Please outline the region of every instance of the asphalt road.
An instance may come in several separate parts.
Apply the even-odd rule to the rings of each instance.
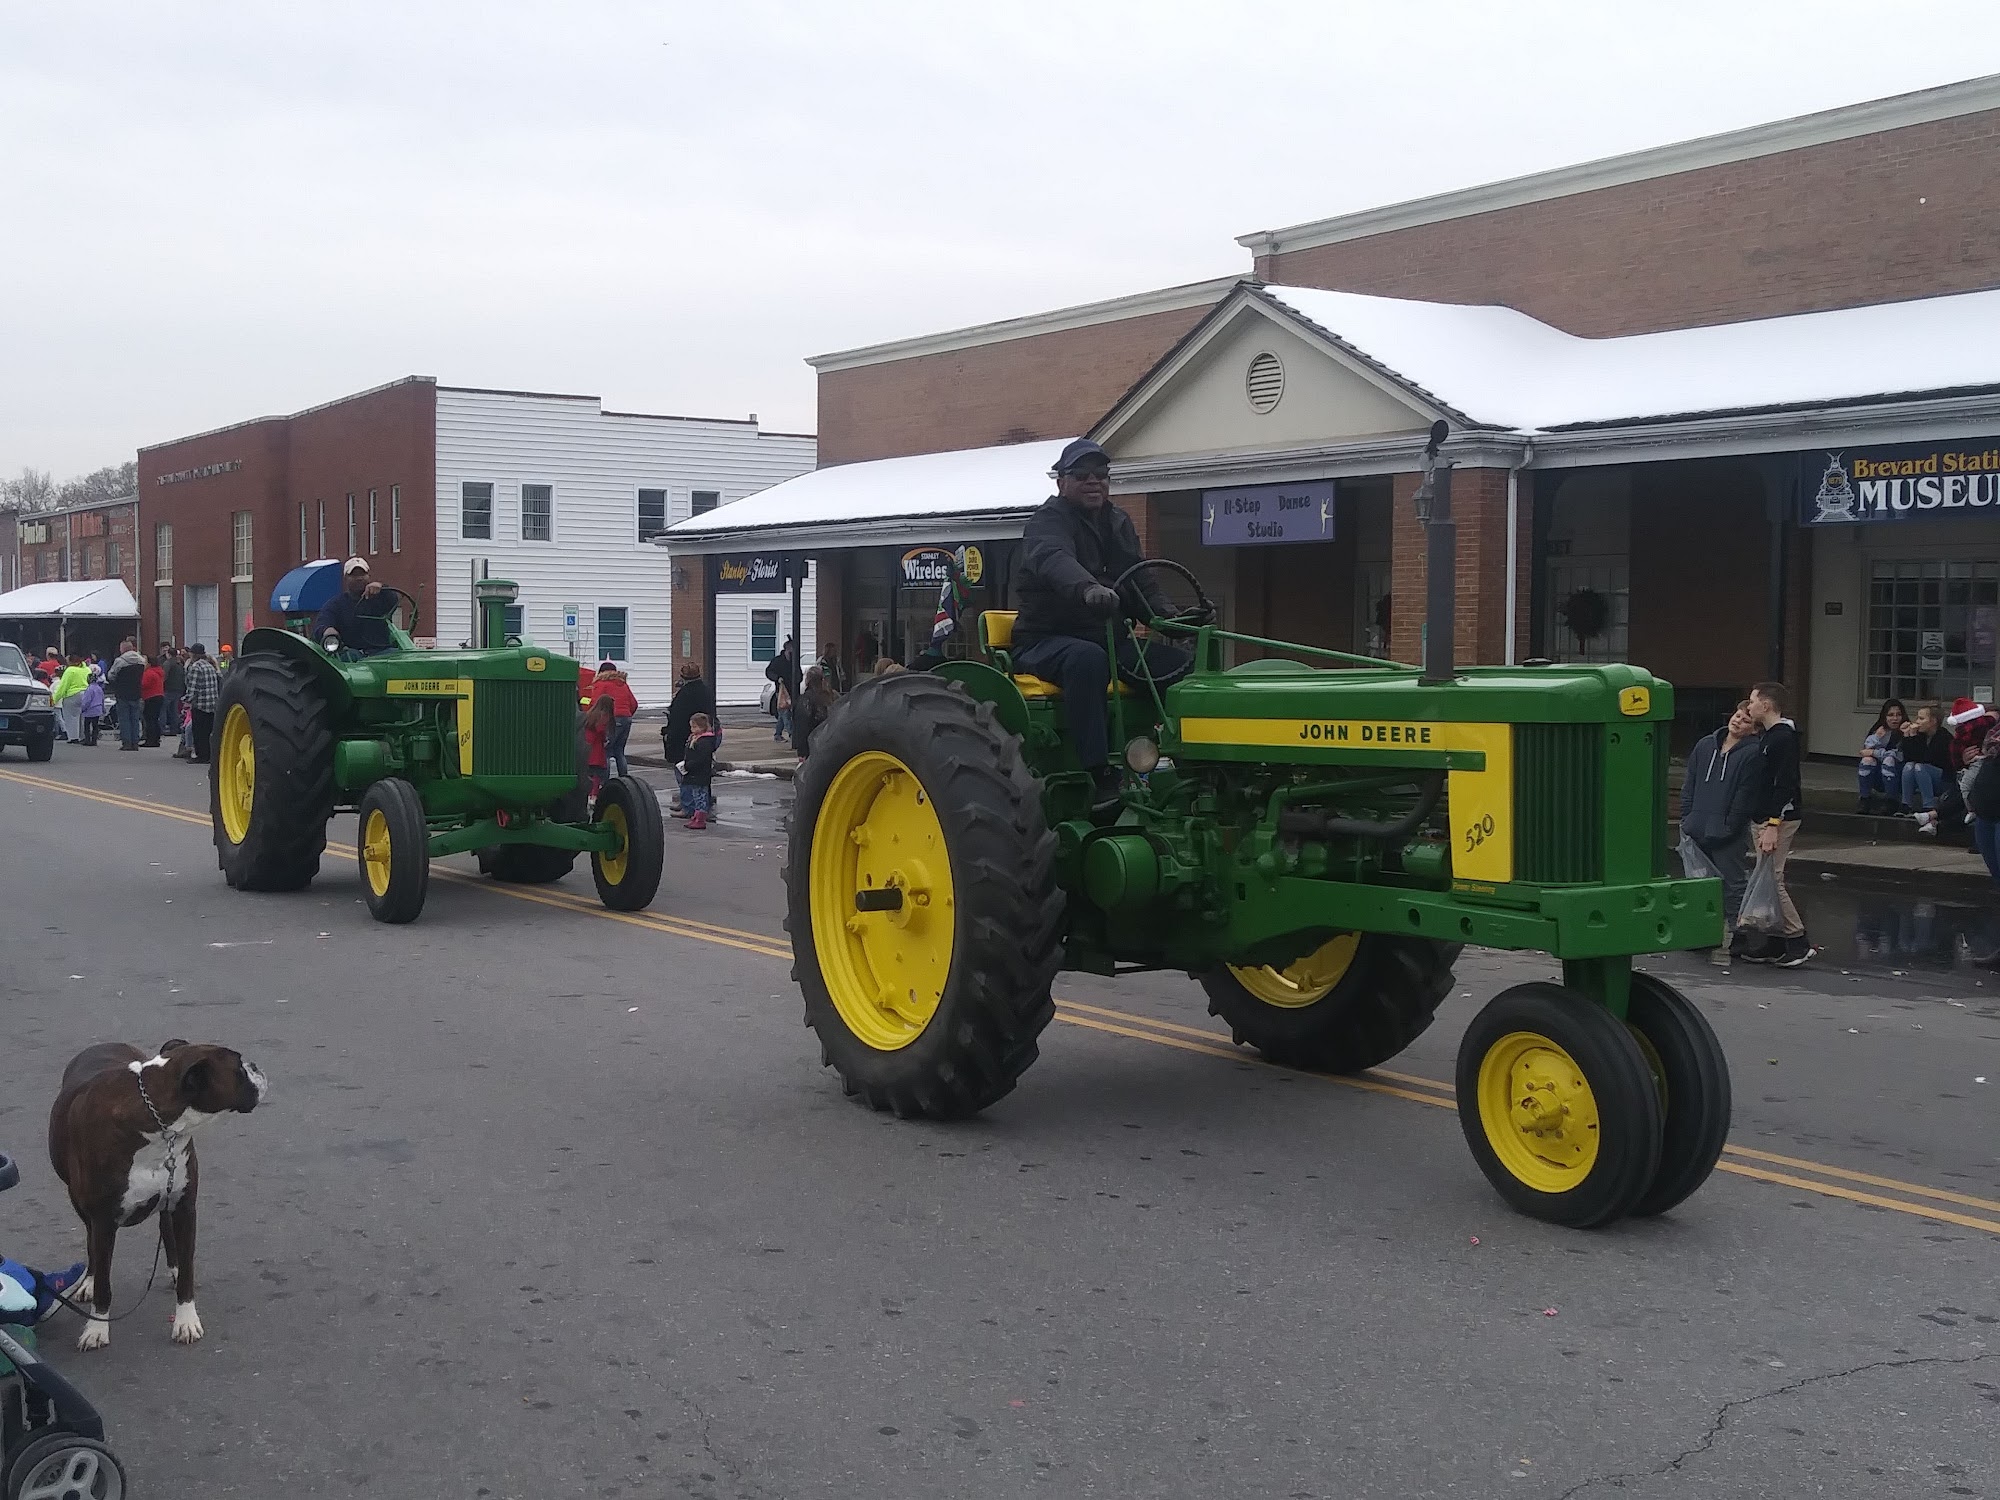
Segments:
[[[708,836],[670,826],[670,869],[652,914],[613,919],[596,908],[586,874],[532,893],[495,888],[455,860],[412,927],[369,922],[352,860],[332,854],[309,894],[244,897],[224,887],[209,844],[200,771],[109,747],[0,763],[0,933],[8,980],[0,1022],[0,1146],[23,1160],[24,1186],[0,1199],[0,1246],[33,1264],[80,1256],[81,1232],[44,1160],[45,1113],[66,1059],[89,1041],[185,1036],[235,1045],[272,1076],[269,1104],[206,1129],[199,1269],[206,1342],[173,1347],[162,1289],[101,1354],[77,1355],[68,1314],[44,1329],[53,1358],[97,1399],[140,1497],[979,1497],[2000,1496],[2000,975],[1856,968],[1722,977],[1679,959],[1660,966],[1705,1006],[1732,1057],[1739,1105],[1727,1169],[1673,1215],[1584,1235],[1509,1214],[1473,1168],[1443,1088],[1459,1029],[1495,989],[1549,972],[1535,960],[1470,954],[1436,1027],[1365,1087],[1270,1068],[1226,1045],[1186,980],[1061,981],[1062,1017],[1017,1093],[966,1125],[904,1124],[854,1106],[818,1062],[779,940],[782,785],[735,781]],[[142,1287],[152,1238],[134,1230],[120,1242],[118,1307]]]

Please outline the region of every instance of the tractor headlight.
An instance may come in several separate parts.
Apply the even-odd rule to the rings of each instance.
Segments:
[[[1157,767],[1161,759],[1158,745],[1148,737],[1140,736],[1129,741],[1125,749],[1125,759],[1129,768],[1136,774],[1147,775]]]

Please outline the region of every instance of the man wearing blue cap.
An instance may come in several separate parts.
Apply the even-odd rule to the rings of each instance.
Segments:
[[[1105,624],[1125,607],[1112,583],[1143,558],[1133,521],[1109,499],[1109,457],[1096,442],[1079,438],[1063,449],[1054,471],[1058,492],[1030,516],[1024,531],[1021,563],[1015,581],[1018,611],[1013,633],[1015,669],[1053,682],[1061,689],[1071,739],[1083,766],[1093,774],[1101,797],[1115,796],[1119,781],[1118,769],[1109,763],[1107,700],[1112,664],[1106,653]],[[1117,665],[1122,676],[1137,683],[1142,650],[1147,672],[1155,682],[1169,682],[1188,671],[1189,657],[1155,638],[1142,645],[1121,631]],[[1129,584],[1152,615],[1169,617],[1175,609],[1144,573]]]

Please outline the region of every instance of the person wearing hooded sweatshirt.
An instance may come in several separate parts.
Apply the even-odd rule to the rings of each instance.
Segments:
[[[73,656],[69,665],[63,668],[51,691],[51,703],[57,710],[57,731],[62,738],[71,742],[79,741],[81,731],[78,699],[88,685],[89,673],[83,663],[83,657],[79,654]]]
[[[612,718],[606,741],[606,751],[610,769],[620,777],[630,775],[627,751],[632,721],[638,706],[625,673],[609,658],[599,663],[590,688],[592,706],[602,698],[610,698]]]
[[[1750,690],[1750,714],[1760,727],[1758,793],[1752,805],[1756,847],[1760,855],[1769,855],[1774,863],[1783,925],[1777,939],[1734,948],[1735,953],[1747,960],[1795,969],[1810,961],[1820,950],[1810,942],[1805,923],[1786,885],[1785,867],[1798,833],[1802,812],[1799,736],[1794,722],[1786,715],[1788,690],[1778,682],[1759,682]]]
[[[142,735],[143,678],[147,667],[146,658],[138,651],[136,641],[128,638],[121,643],[121,653],[113,662],[107,675],[111,690],[116,696],[117,719],[121,750],[138,751]]]
[[[1733,932],[1748,880],[1749,825],[1758,793],[1759,761],[1756,726],[1747,700],[1736,707],[1725,726],[1698,742],[1689,753],[1682,787],[1680,827],[1719,871],[1723,886],[1726,935]],[[1716,967],[1730,968],[1731,950],[1727,940],[1709,956]]]
[[[77,699],[81,721],[81,744],[95,747],[99,738],[99,729],[104,707],[104,692],[100,674],[96,667],[88,668],[88,683]]]

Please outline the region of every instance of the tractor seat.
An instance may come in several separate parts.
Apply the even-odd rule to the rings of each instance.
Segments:
[[[1061,690],[1057,685],[1037,676],[1013,671],[1010,648],[1017,611],[987,610],[980,613],[979,619],[982,648],[1000,670],[1007,673],[1026,700],[1061,699]],[[1130,696],[1133,690],[1122,681],[1114,680],[1111,691],[1118,696]]]

